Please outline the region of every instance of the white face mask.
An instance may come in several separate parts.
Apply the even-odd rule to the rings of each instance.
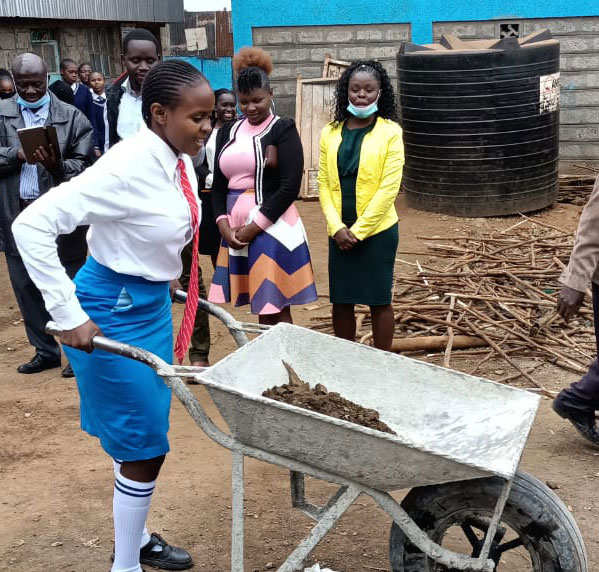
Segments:
[[[357,118],[367,118],[369,117],[378,111],[378,101],[380,97],[381,91],[379,90],[376,100],[372,103],[366,106],[355,106],[348,99],[348,104],[347,108],[348,112]]]

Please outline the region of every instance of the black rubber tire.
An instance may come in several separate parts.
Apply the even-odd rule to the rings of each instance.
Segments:
[[[537,479],[523,472],[517,472],[501,521],[519,535],[532,560],[534,572],[588,572],[586,551],[582,537],[575,520],[560,499],[544,484]],[[447,529],[469,517],[488,521],[492,514],[504,481],[495,477],[416,488],[412,489],[402,503],[403,507],[426,534],[439,544]],[[402,530],[393,522],[390,537],[390,562],[392,572],[452,572],[425,557],[406,537]],[[500,566],[495,570],[504,572]]]

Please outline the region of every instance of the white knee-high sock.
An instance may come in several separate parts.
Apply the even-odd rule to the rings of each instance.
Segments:
[[[148,531],[146,523],[144,527],[141,540],[140,549],[147,545],[150,541],[151,537]],[[113,458],[113,464],[115,479],[120,476],[121,465],[122,461]],[[162,549],[159,547],[153,547],[158,550],[155,551],[159,551]]]
[[[111,572],[141,572],[139,561],[139,553],[142,536],[155,485],[155,481],[147,483],[137,482],[126,478],[119,474],[115,480],[113,507],[115,538],[115,558]]]

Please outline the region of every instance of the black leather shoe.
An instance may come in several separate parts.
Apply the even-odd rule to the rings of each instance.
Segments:
[[[60,358],[56,359],[47,358],[41,354],[37,353],[29,362],[19,365],[17,369],[18,373],[25,374],[32,374],[39,373],[45,370],[59,367],[61,366],[61,362]]]
[[[151,539],[140,551],[140,563],[166,570],[184,570],[193,567],[193,560],[190,554],[183,549],[170,545],[158,534],[152,532]],[[159,551],[151,550],[154,546],[159,546],[163,549]]]
[[[71,366],[69,362],[67,364],[63,370],[62,369],[61,376],[64,378],[71,378],[75,377],[75,375]]]
[[[569,407],[560,400],[559,396],[553,400],[552,409],[561,417],[571,422],[580,435],[595,445],[599,445],[599,433],[597,429],[595,413],[593,410],[585,412],[575,409]]]
[[[183,549],[168,544],[161,536],[156,533],[152,533],[150,541],[140,550],[140,563],[150,565],[156,568],[167,570],[184,570],[192,567],[194,563],[190,554]],[[163,549],[159,551],[151,550],[155,546],[159,546]],[[111,561],[114,561],[114,551],[111,555]]]

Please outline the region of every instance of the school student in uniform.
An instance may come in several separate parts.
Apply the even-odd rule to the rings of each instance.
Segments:
[[[141,93],[144,80],[147,74],[160,60],[159,44],[157,38],[148,30],[141,28],[136,28],[127,33],[123,40],[123,47],[122,62],[126,69],[126,73],[111,85],[108,91],[107,104],[107,111],[109,126],[109,145],[112,146],[119,141],[135,135],[143,124],[143,120],[141,112],[142,104]]]
[[[91,88],[90,81],[90,76],[92,72],[92,68],[90,64],[85,62],[78,65],[78,76],[79,82],[89,88]]]
[[[93,112],[93,103],[90,91],[87,85],[83,84],[78,81],[79,77],[77,64],[73,59],[65,58],[60,63],[59,67],[62,80],[58,80],[50,85],[49,89],[53,91],[59,86],[61,81],[69,85],[74,94],[73,105],[81,111],[85,115],[92,125],[94,134],[95,152],[96,156],[99,156],[98,137],[98,129]]]
[[[105,85],[105,79],[103,74],[98,71],[92,71],[89,76],[89,82],[94,106],[93,110],[95,117],[96,124],[98,128],[98,144],[101,154],[105,153],[109,147],[109,128],[108,124]]]
[[[143,114],[145,126],[134,136],[110,150],[80,176],[54,189],[25,210],[13,225],[15,240],[30,274],[41,291],[50,314],[63,330],[60,337],[76,375],[81,401],[81,428],[99,439],[104,450],[115,460],[114,516],[115,554],[111,572],[141,572],[140,563],[170,570],[182,570],[194,565],[191,556],[184,550],[168,544],[157,534],[148,535],[145,523],[156,481],[169,446],[167,437],[171,392],[160,377],[140,362],[92,349],[93,336],[99,334],[149,350],[170,363],[173,354],[172,323],[169,283],[181,274],[180,250],[191,240],[196,254],[201,213],[191,155],[198,154],[209,131],[214,98],[209,83],[197,69],[183,61],[167,61],[151,69],[143,84]],[[73,282],[69,279],[58,261],[54,239],[81,224],[92,225],[88,238],[90,255]],[[180,362],[187,349],[198,301],[197,288],[189,291],[182,326],[174,348]],[[191,266],[192,282],[198,266],[197,253]]]

